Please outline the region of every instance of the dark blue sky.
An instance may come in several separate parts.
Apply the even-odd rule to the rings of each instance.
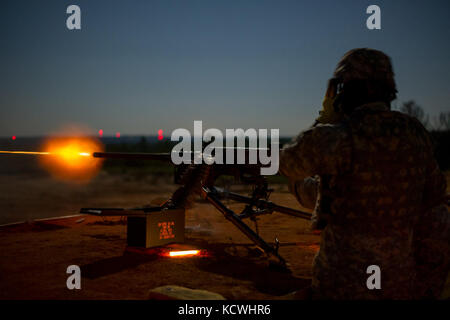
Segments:
[[[184,127],[193,130],[193,120],[204,120],[204,128],[280,128],[280,135],[292,135],[311,124],[321,106],[326,84],[341,56],[352,47],[370,47],[382,50],[392,57],[399,93],[396,105],[412,98],[432,115],[450,110],[450,6],[448,1],[218,1],[167,1],[60,1],[2,1],[0,5],[0,136],[43,135],[54,131],[67,123],[77,123],[97,130],[102,128],[107,136],[119,131],[123,134],[155,134],[159,128],[169,133],[173,128]],[[66,27],[66,9],[69,4],[79,4],[82,12],[82,31],[69,31]],[[382,30],[369,31],[366,27],[366,7],[374,3],[381,7]]]

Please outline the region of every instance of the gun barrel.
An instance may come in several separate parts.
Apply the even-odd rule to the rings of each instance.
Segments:
[[[171,153],[139,153],[117,152],[95,152],[91,155],[96,158],[124,159],[131,159],[152,160],[156,160],[168,162],[171,161]],[[242,149],[246,154],[246,159],[248,159],[248,153],[253,149],[247,148],[229,148],[225,147],[221,149],[232,149],[236,150]],[[190,153],[191,157],[196,152],[187,151],[183,151],[186,153]],[[257,148],[253,150],[260,150]],[[263,150],[269,150],[268,148]],[[236,157],[237,151],[235,155]],[[201,157],[201,152],[200,155]]]
[[[95,152],[91,155],[96,158],[100,158],[123,159],[133,159],[152,160],[156,160],[168,162],[171,161],[171,157],[169,153],[132,153],[110,152]]]

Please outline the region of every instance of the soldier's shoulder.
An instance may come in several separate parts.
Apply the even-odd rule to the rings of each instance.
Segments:
[[[396,110],[389,110],[388,113],[392,115],[392,116],[396,118],[401,119],[422,128],[426,130],[422,123],[417,119],[417,117],[412,116],[400,111]]]
[[[306,129],[302,131],[296,136],[287,144],[283,147],[282,154],[286,154],[288,151],[299,148],[303,151],[308,150],[308,153],[312,149],[328,148],[335,145],[340,144],[341,141],[343,141],[349,137],[349,131],[347,127],[342,123],[335,124],[317,124]]]
[[[390,114],[395,118],[396,122],[400,122],[404,123],[409,130],[410,133],[423,138],[428,141],[431,139],[430,134],[426,127],[415,117],[414,117],[402,112],[393,110],[395,111],[390,111]]]
[[[425,140],[429,140],[430,136],[428,131],[422,123],[417,118],[396,110],[380,110],[371,112],[371,110],[359,110],[359,112],[355,112],[349,119],[349,123],[353,130],[357,130],[369,127],[373,128],[388,129],[395,129],[395,134],[404,134],[419,137]]]
[[[303,131],[297,136],[297,139],[307,139],[311,140],[320,141],[324,139],[328,140],[330,139],[335,140],[347,138],[349,130],[345,123],[337,123],[335,124],[318,124]]]

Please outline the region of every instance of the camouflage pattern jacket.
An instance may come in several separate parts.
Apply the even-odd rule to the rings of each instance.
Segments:
[[[436,237],[440,243],[448,243],[450,220],[446,208],[440,205],[445,197],[446,182],[435,161],[428,133],[419,121],[399,112],[391,111],[384,103],[371,103],[357,108],[348,118],[337,124],[321,124],[304,131],[289,145],[282,150],[280,156],[280,172],[289,178],[300,202],[310,207],[315,196],[314,190],[318,189],[312,221],[312,228],[322,229],[320,249],[314,260],[312,285],[315,296],[319,298],[356,299],[409,299],[424,295],[417,287],[416,271],[417,257],[416,243],[429,239],[435,231],[422,227],[422,233],[415,231],[417,225],[426,225],[441,231]],[[369,275],[366,269],[371,265],[378,265],[381,271],[381,290],[369,290],[366,284]],[[429,262],[442,269],[443,260]],[[432,214],[440,207],[438,220]],[[423,264],[426,274],[429,266],[426,260]],[[307,177],[318,175],[318,181]]]

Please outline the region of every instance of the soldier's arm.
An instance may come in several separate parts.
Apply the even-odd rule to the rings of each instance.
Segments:
[[[351,162],[351,141],[350,136],[346,128],[342,124],[328,125],[318,125],[301,133],[293,142],[281,151],[280,160],[280,173],[288,177],[290,182],[290,189],[302,206],[307,208],[314,209],[317,201],[319,185],[319,180],[316,178],[307,178],[316,175],[333,175],[350,170]],[[322,229],[327,218],[321,216],[321,213],[314,211],[311,221],[311,227],[314,229]]]
[[[311,176],[318,175],[334,175],[348,171],[350,167],[351,159],[351,145],[349,133],[343,125],[339,124],[333,125],[327,124],[313,127],[303,132],[295,138],[293,142],[281,150],[280,157],[280,165],[279,169],[280,173],[286,176],[292,181],[299,181]]]
[[[436,161],[433,159],[432,163],[428,166],[427,171],[427,179],[425,183],[423,203],[425,211],[433,208],[444,203],[445,201],[447,184],[444,174],[440,170]]]
[[[414,239],[416,270],[417,276],[416,289],[419,295],[437,298],[441,295],[444,284],[447,278],[450,267],[450,213],[444,203],[446,188],[446,183],[444,175],[440,171],[436,162],[432,161],[427,167],[427,178],[424,189],[423,206],[420,216],[414,231]]]
[[[416,227],[417,236],[423,238],[432,238],[450,241],[450,214],[447,209],[445,204],[446,200],[446,193],[447,185],[445,177],[434,158],[428,165],[426,172],[427,179],[425,183],[424,190],[422,214],[419,219],[417,229]],[[430,147],[430,154],[432,151]]]

